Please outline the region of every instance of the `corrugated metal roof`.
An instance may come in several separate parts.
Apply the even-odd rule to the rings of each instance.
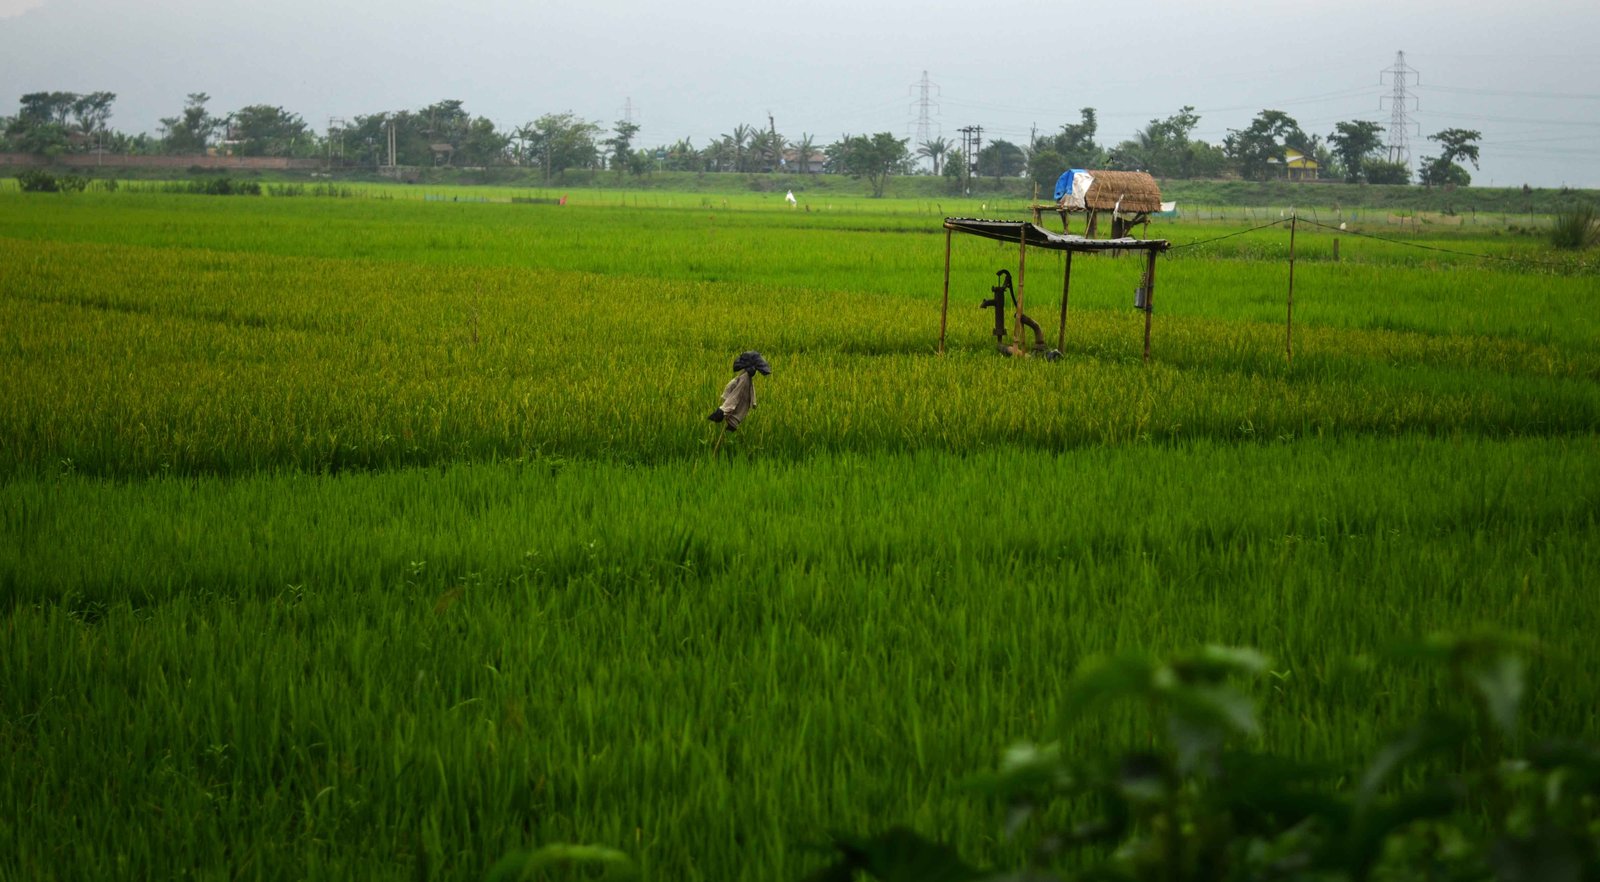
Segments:
[[[1029,246],[1061,251],[1086,252],[1127,250],[1164,251],[1171,247],[1168,239],[1144,240],[1127,237],[1116,239],[1089,239],[1082,236],[1054,233],[1030,222],[965,218],[946,218],[943,225],[946,229],[1009,242],[1025,242]]]

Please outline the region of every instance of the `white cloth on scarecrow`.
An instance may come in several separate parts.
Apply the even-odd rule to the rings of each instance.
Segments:
[[[755,398],[753,378],[749,372],[741,371],[728,382],[723,391],[720,409],[724,415],[723,421],[727,429],[735,429],[745,418],[750,410],[755,407]]]

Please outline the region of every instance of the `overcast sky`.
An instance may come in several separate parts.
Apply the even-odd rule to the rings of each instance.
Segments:
[[[1309,133],[1327,135],[1340,120],[1367,119],[1388,126],[1390,83],[1379,76],[1401,50],[1413,69],[1412,159],[1437,152],[1425,136],[1451,126],[1483,132],[1476,185],[1600,186],[1600,2],[1570,0],[1383,0],[1316,3],[1160,0],[1117,7],[1019,0],[815,0],[769,3],[728,0],[525,0],[516,3],[481,0],[0,0],[0,115],[12,115],[22,94],[36,91],[115,92],[113,128],[157,133],[160,117],[177,115],[188,92],[207,92],[216,115],[252,104],[280,105],[322,131],[330,119],[420,107],[450,97],[507,129],[549,112],[570,111],[608,127],[627,113],[642,127],[636,145],[653,146],[688,137],[698,146],[742,123],[766,127],[769,111],[783,136],[811,134],[823,145],[842,135],[886,131],[916,138],[923,71],[931,82],[930,133],[958,140],[961,126],[982,125],[985,136],[1025,144],[1032,129],[1052,132],[1088,105],[1099,110],[1099,140],[1109,145],[1188,103],[1202,116],[1196,136],[1215,142],[1265,108],[1287,111]]]

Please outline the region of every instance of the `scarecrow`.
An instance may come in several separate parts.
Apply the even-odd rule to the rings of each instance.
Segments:
[[[721,403],[708,417],[709,421],[722,423],[725,432],[734,432],[755,405],[753,378],[758,373],[771,376],[771,367],[758,351],[746,351],[737,356],[733,364],[735,375],[724,388]]]

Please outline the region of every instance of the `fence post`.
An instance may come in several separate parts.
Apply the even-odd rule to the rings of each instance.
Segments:
[[[1292,319],[1294,280],[1295,256],[1295,239],[1297,216],[1291,214],[1291,236],[1289,248],[1289,266],[1286,323],[1286,353],[1288,361],[1292,362]]]

